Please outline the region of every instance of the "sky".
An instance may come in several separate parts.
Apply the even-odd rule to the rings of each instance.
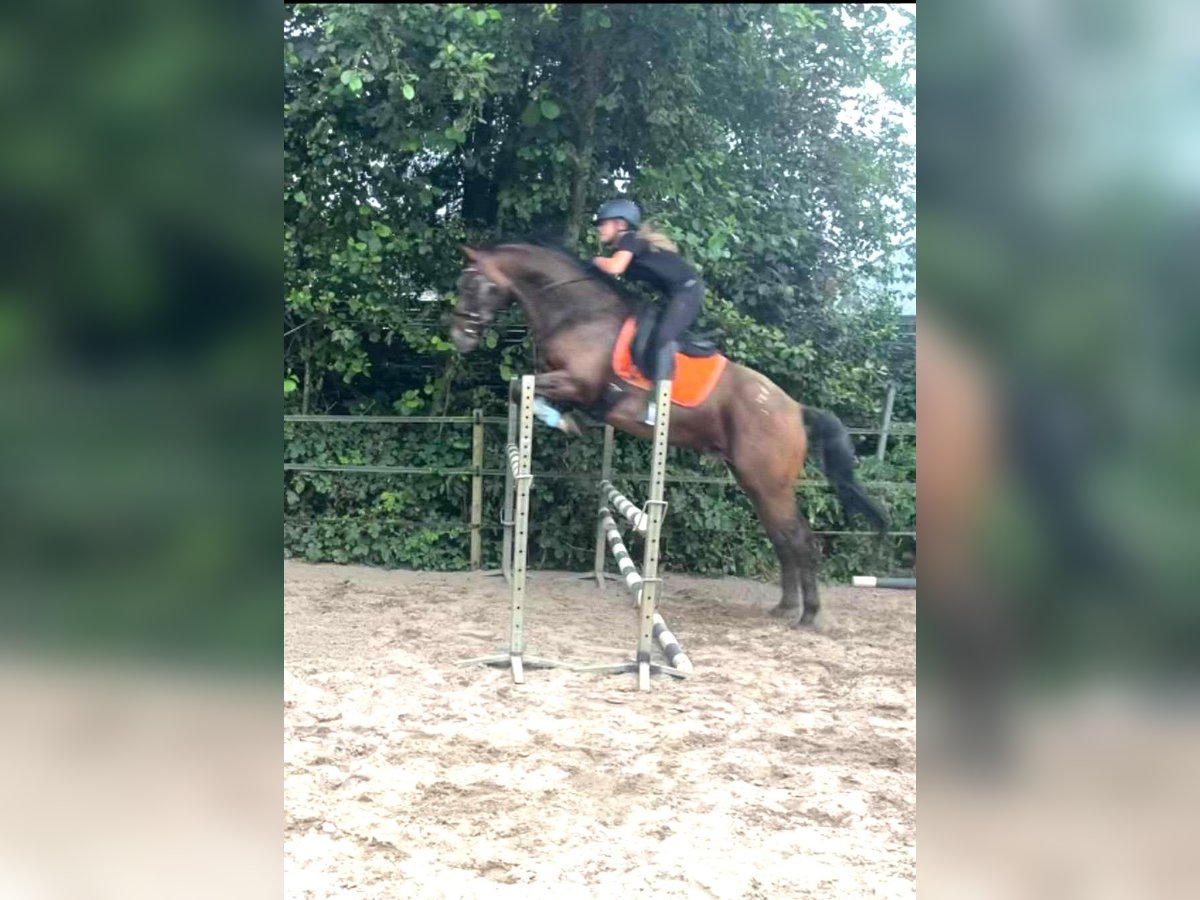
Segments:
[[[868,124],[867,133],[872,133],[871,124],[877,128],[882,115],[886,113],[898,117],[904,128],[903,142],[915,148],[916,132],[915,104],[911,107],[906,107],[885,98],[881,87],[873,81],[869,81],[863,89],[844,91],[843,113],[840,117],[845,124],[853,124],[859,122],[858,105],[860,97],[867,97],[881,105],[880,115],[873,117],[874,123]],[[902,313],[915,315],[915,277],[903,276],[896,284],[897,290],[903,293]],[[870,4],[885,9],[884,23],[892,30],[899,32],[905,24],[905,19],[894,4]],[[915,239],[915,232],[896,235],[897,243]],[[915,195],[915,160],[908,184]],[[906,10],[915,16],[915,7],[906,6]],[[915,68],[910,75],[915,82]]]

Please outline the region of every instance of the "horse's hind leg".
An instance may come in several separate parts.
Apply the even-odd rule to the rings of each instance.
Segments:
[[[795,526],[791,539],[796,557],[796,564],[798,569],[804,608],[798,624],[804,625],[811,624],[815,618],[820,606],[816,576],[820,553],[816,537],[804,516],[797,514]]]
[[[736,450],[731,465],[735,478],[755,506],[758,517],[774,547],[781,569],[782,598],[771,614],[790,618],[801,612],[797,624],[811,624],[820,608],[816,574],[820,552],[815,537],[806,520],[799,514],[795,497],[795,483],[802,469],[806,443],[798,414],[780,418],[790,426],[756,440],[742,440]],[[744,433],[751,431],[743,424]]]
[[[820,606],[816,575],[819,556],[816,538],[807,521],[797,512],[792,487],[788,486],[764,495],[748,490],[759,517],[772,543],[780,563],[782,595],[779,603],[772,611],[772,615],[790,618],[803,608],[797,624],[807,625],[813,622]]]

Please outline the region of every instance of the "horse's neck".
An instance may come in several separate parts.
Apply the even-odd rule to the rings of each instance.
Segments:
[[[527,264],[525,260],[521,260],[513,282],[518,286],[517,295],[526,322],[536,338],[540,338],[549,324],[547,313],[551,311],[546,308],[543,292],[546,285],[550,283],[541,273]]]
[[[582,305],[591,303],[597,317],[610,311],[615,324],[623,320],[624,305],[615,297],[571,298],[572,288],[567,282],[585,277],[576,271],[565,266],[556,265],[551,275],[531,266],[523,259],[514,259],[514,270],[508,273],[516,288],[516,294],[523,313],[536,342],[543,342],[558,331],[565,322],[578,317]],[[558,296],[547,295],[546,287],[554,285]]]

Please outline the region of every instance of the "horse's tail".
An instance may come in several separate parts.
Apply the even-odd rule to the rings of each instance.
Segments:
[[[867,496],[854,477],[855,456],[849,433],[839,419],[830,412],[810,407],[802,406],[802,422],[809,431],[810,446],[821,469],[832,486],[847,517],[857,512],[882,535],[888,527],[888,519],[883,510]]]

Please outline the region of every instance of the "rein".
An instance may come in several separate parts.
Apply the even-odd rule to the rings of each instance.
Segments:
[[[539,293],[548,293],[553,290],[561,287],[592,280],[592,276],[587,275],[577,278],[562,280],[558,281],[539,289]]]

